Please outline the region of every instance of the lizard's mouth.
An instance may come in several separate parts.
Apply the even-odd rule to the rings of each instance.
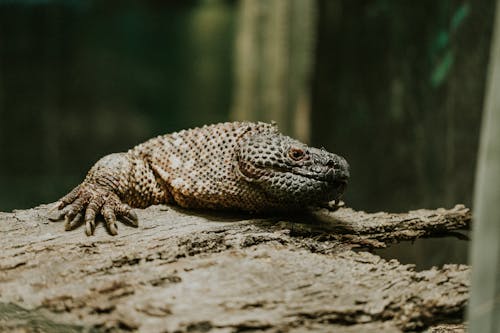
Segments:
[[[312,180],[322,183],[328,188],[332,190],[335,194],[336,199],[340,197],[344,193],[348,183],[348,178],[342,176],[335,173],[333,169],[331,169],[325,172],[321,173],[314,172],[309,170],[296,167],[288,168],[276,166],[261,166],[239,160],[238,159],[237,168],[238,173],[248,181],[253,182],[258,182],[263,181],[263,177],[268,176],[272,176],[273,173],[285,174],[290,173]]]
[[[320,172],[316,172],[301,168],[295,167],[285,171],[290,172],[304,177],[326,182],[331,183],[342,183],[347,184],[348,178],[345,174],[341,172],[337,172],[333,169],[329,168],[326,168]]]

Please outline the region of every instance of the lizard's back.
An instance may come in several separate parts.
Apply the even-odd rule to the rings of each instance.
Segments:
[[[171,197],[169,201],[173,201],[183,207],[190,208],[207,208],[211,209],[228,208],[250,210],[257,210],[266,199],[265,194],[255,185],[242,180],[235,171],[237,164],[237,148],[240,141],[244,136],[260,134],[267,135],[277,131],[275,126],[265,123],[235,122],[225,122],[181,131],[157,137],[133,148],[131,152],[147,159],[157,175],[164,183]]]

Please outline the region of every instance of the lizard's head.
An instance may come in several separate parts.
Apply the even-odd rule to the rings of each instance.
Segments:
[[[276,132],[252,134],[241,138],[237,150],[237,160],[236,171],[242,179],[253,183],[263,189],[271,200],[298,205],[318,204],[337,199],[342,195],[346,187],[349,176],[349,166],[344,158],[321,149],[313,148],[280,133]]]

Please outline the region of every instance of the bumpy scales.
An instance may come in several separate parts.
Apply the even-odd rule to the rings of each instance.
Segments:
[[[84,181],[61,199],[58,208],[62,210],[59,218],[66,221],[66,230],[70,230],[85,220],[87,236],[94,233],[96,214],[102,214],[111,234],[117,234],[116,217],[137,226],[137,216],[130,207],[141,208],[154,204],[174,203],[187,208],[234,210],[257,212],[288,210],[323,204],[339,198],[343,193],[349,177],[348,165],[344,158],[321,149],[313,148],[280,133],[275,125],[263,123],[233,122],[205,126],[156,137],[124,153],[111,154],[102,158],[92,167]]]

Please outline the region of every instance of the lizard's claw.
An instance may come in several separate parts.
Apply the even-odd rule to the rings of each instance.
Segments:
[[[57,208],[61,211],[58,217],[50,219],[56,221],[65,219],[65,230],[72,230],[85,221],[85,231],[88,236],[93,235],[95,228],[95,220],[97,215],[101,214],[104,218],[109,232],[113,235],[117,235],[117,225],[116,223],[117,217],[122,220],[135,227],[139,226],[137,216],[130,206],[121,202],[117,194],[101,186],[93,184],[84,183],[74,188],[72,191],[59,200],[59,204]]]

